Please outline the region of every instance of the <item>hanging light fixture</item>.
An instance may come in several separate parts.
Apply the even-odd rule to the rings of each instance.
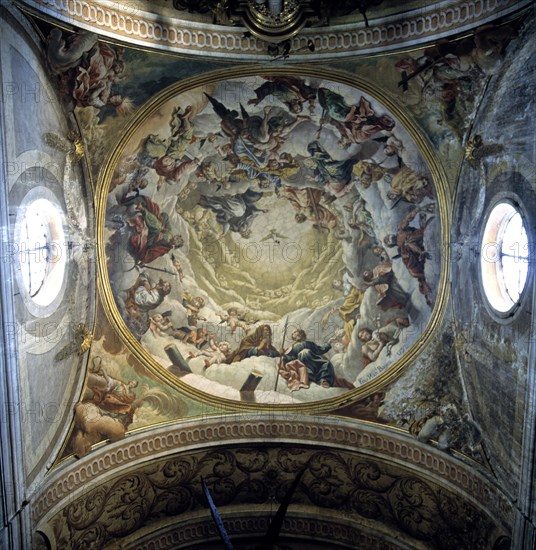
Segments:
[[[363,15],[367,27],[366,11],[371,7],[380,5],[383,0],[360,0],[353,3],[338,3],[331,0],[173,0],[174,7],[179,10],[202,14],[212,12],[214,24],[243,25],[251,35],[270,43],[281,43],[289,40],[297,34],[306,26],[329,26],[330,18],[345,16],[357,10]]]

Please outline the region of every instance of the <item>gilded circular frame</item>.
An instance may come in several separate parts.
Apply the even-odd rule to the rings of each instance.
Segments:
[[[366,111],[368,102],[369,110],[373,111],[368,122],[381,111],[386,117],[396,121],[395,128],[400,130],[405,139],[409,138],[423,164],[418,167],[427,174],[428,180],[433,187],[433,194],[429,201],[425,195],[411,199],[415,196],[410,193],[419,187],[397,189],[399,196],[392,198],[393,209],[403,204],[403,210],[391,225],[392,230],[396,229],[400,233],[421,229],[425,235],[435,225],[434,238],[426,240],[426,248],[420,256],[421,261],[435,264],[434,282],[419,278],[418,268],[412,269],[411,262],[404,260],[404,255],[408,253],[401,236],[393,233],[395,238],[391,239],[392,253],[386,258],[379,257],[379,263],[398,263],[397,275],[405,269],[407,273],[405,279],[413,282],[413,296],[428,302],[429,312],[417,323],[402,327],[401,333],[406,335],[406,346],[401,346],[402,352],[398,353],[397,348],[398,343],[390,348],[395,351],[395,357],[374,365],[377,358],[362,368],[368,369],[368,377],[361,377],[362,382],[353,389],[348,388],[335,394],[327,394],[325,398],[302,399],[266,400],[260,403],[256,396],[259,390],[250,392],[247,389],[237,394],[238,398],[208,392],[188,382],[188,374],[181,371],[177,377],[165,364],[165,359],[157,360],[132,333],[119,310],[116,302],[117,292],[110,280],[109,259],[106,248],[109,244],[110,230],[110,221],[113,225],[109,201],[114,180],[119,174],[118,168],[125,159],[134,153],[133,144],[139,142],[139,137],[147,138],[147,121],[161,115],[165,111],[172,114],[172,118],[165,118],[168,125],[175,115],[175,131],[170,124],[171,132],[176,131],[177,124],[187,108],[186,99],[178,116],[172,112],[177,105],[171,105],[176,97],[183,96],[189,99],[195,91],[218,100],[220,104],[229,103],[228,112],[234,111],[233,118],[238,118],[246,116],[234,107],[243,107],[240,101],[248,98],[236,97],[231,100],[233,87],[229,85],[227,96],[217,93],[218,86],[223,82],[229,83],[242,82],[248,79],[261,86],[263,82],[282,82],[288,75],[284,68],[263,68],[254,67],[246,69],[240,68],[235,70],[215,71],[202,76],[185,80],[171,86],[155,96],[141,108],[126,131],[121,137],[109,157],[102,171],[96,200],[99,283],[104,306],[110,321],[133,355],[157,373],[165,380],[198,399],[226,406],[252,408],[263,407],[286,408],[304,410],[332,410],[344,403],[363,398],[377,391],[391,382],[398,376],[414,361],[430,340],[443,317],[448,297],[448,287],[449,251],[448,242],[449,212],[447,206],[446,178],[440,163],[432,151],[429,143],[420,133],[412,121],[396,106],[391,98],[377,90],[372,84],[360,78],[350,77],[346,74],[318,69],[293,68],[293,77],[308,83],[320,82],[333,92],[342,95],[352,88],[360,98],[365,98],[366,102],[355,102],[358,108],[353,111]],[[366,188],[362,178],[358,179],[365,171],[362,163],[358,170],[355,169],[357,162],[352,165],[352,180],[345,184],[357,189],[359,185],[364,189],[374,188],[369,184]],[[378,181],[371,178],[378,188],[380,179],[384,190],[393,190],[395,178],[398,172],[394,168],[389,174],[385,170]],[[152,188],[153,180],[148,186],[139,185],[137,190],[135,185],[129,190],[122,184],[128,200],[136,196],[143,196],[145,188]],[[375,296],[379,300],[382,296],[380,287],[382,282],[365,287],[361,284],[355,285],[355,274],[352,273],[355,287],[359,287],[366,292],[370,288],[374,288]],[[205,98],[207,111],[222,124],[223,118],[216,113],[217,104]],[[175,173],[169,171],[169,166],[159,169],[164,176],[164,182],[171,179],[173,186],[180,178],[174,179]],[[281,348],[281,327],[284,323],[285,315],[280,315],[278,328],[280,341],[276,341],[276,329],[273,330],[275,349]],[[271,359],[275,363],[274,376],[280,385],[288,383],[287,379],[282,379],[283,373],[277,366],[277,359]],[[333,135],[340,137],[342,129],[331,121],[333,127],[323,131],[333,140]],[[213,201],[212,207],[209,203],[205,208],[213,222],[217,215],[219,206]],[[292,391],[291,396],[304,395],[315,384],[320,388],[320,384],[309,381],[309,388],[302,387],[299,391]],[[181,248],[173,249],[169,248],[160,258],[165,257],[169,260],[172,252],[181,255]],[[396,132],[388,131],[385,126],[384,131],[380,131],[374,136],[385,137]],[[130,226],[122,225],[120,229],[125,230],[130,237],[135,230]],[[354,319],[354,332],[360,332],[360,317]],[[324,207],[324,203],[312,208],[315,219],[319,223],[318,213],[319,206]],[[337,302],[339,317],[343,317],[342,306],[345,302]],[[357,145],[354,149],[363,150],[363,142],[350,144],[350,148]],[[323,173],[317,161],[312,174]],[[427,299],[423,284],[430,288],[430,300]],[[328,169],[330,160],[341,161],[345,158],[336,159],[328,154]],[[383,275],[380,271],[373,274],[373,281]],[[388,308],[390,313],[398,313],[397,306]],[[354,346],[358,352],[356,335],[352,333]],[[324,158],[325,148],[321,148],[318,158]],[[193,376],[204,376],[204,371],[193,372]],[[285,346],[287,349],[290,335],[287,330]],[[378,148],[387,146],[385,139],[383,143],[379,140]],[[245,113],[251,116],[260,115],[259,111]],[[138,262],[146,267],[154,261]],[[382,352],[385,356],[387,347],[383,341]],[[117,191],[113,200],[117,200],[117,196],[126,197]],[[216,369],[220,363],[210,365],[210,369]],[[411,166],[412,172],[417,172],[416,164]],[[432,201],[435,205],[432,209],[429,205],[427,213],[426,208]],[[316,118],[325,114],[319,115],[317,106],[315,113]],[[259,176],[255,174],[254,178],[258,185]],[[321,388],[329,392],[335,388]],[[178,168],[178,163],[174,163],[171,168]],[[408,162],[404,160],[401,165],[408,166]],[[275,191],[271,187],[270,192],[275,197]],[[239,228],[230,231],[239,234]],[[366,113],[357,112],[357,117],[361,114],[365,117]],[[382,240],[387,248],[386,236]],[[246,339],[247,333],[243,333],[242,340]],[[362,199],[365,191],[358,193]],[[332,202],[341,200],[339,195]],[[134,212],[134,217],[140,217],[139,213]],[[363,153],[361,161],[367,160]],[[336,195],[337,189],[329,191]],[[327,127],[330,121],[321,124]],[[283,188],[288,182],[283,179]],[[223,135],[226,140],[227,135],[223,129]],[[233,367],[233,363],[222,368]],[[386,193],[382,192],[382,196],[385,200]],[[296,377],[291,372],[289,378]],[[168,140],[174,137],[169,133]],[[385,320],[384,315],[378,324]],[[139,273],[138,267],[134,267],[135,271]],[[167,307],[160,303],[161,309]],[[149,172],[155,169],[151,165]],[[269,194],[263,190],[257,192]],[[222,189],[224,195],[228,189]],[[355,379],[349,381],[355,385]],[[142,150],[147,153],[147,146]],[[124,219],[117,224],[124,224]],[[325,180],[321,185],[327,186]],[[167,186],[169,182],[160,184]],[[365,197],[365,205],[369,198]],[[409,141],[403,145],[409,146]],[[270,185],[275,185],[272,179]],[[183,354],[181,359],[186,360]],[[257,165],[257,171],[261,171]],[[116,227],[113,231],[119,231]],[[421,245],[425,242],[421,239]],[[288,320],[290,312],[286,316]],[[411,319],[411,313],[407,316]],[[137,154],[139,159],[139,149]]]

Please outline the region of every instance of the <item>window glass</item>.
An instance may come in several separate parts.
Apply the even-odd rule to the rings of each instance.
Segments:
[[[46,199],[40,198],[27,205],[25,214],[20,224],[19,241],[19,257],[22,280],[29,297],[38,305],[47,306],[55,299],[61,288],[65,272],[66,259],[63,248],[64,236],[61,213],[54,204]]]
[[[497,311],[501,313],[507,313],[518,305],[520,298],[525,287],[528,275],[528,239],[522,216],[517,208],[509,202],[501,202],[494,207],[490,213],[484,231],[481,252],[481,271],[484,290],[490,305]]]

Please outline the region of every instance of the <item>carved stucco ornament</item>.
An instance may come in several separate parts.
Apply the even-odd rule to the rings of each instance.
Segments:
[[[82,355],[90,349],[94,337],[93,334],[87,326],[83,323],[80,323],[75,326],[73,337],[71,341],[55,355],[54,360],[58,362],[74,354]]]
[[[464,148],[464,157],[470,164],[475,169],[483,159],[487,157],[498,155],[503,152],[504,148],[502,144],[494,143],[484,144],[482,136],[476,135],[468,140]]]
[[[294,0],[269,0],[265,2],[258,2],[254,0],[246,0],[237,3],[236,12],[241,15],[243,23],[250,32],[255,36],[269,42],[278,42],[286,40],[296,35],[304,27],[309,16],[315,16],[308,2],[298,2]]]
[[[65,138],[60,135],[55,133],[45,133],[44,136],[45,142],[50,146],[67,154],[68,159],[74,162],[77,162],[82,159],[85,154],[85,148],[80,136],[75,131],[70,131]]]
[[[372,522],[377,525],[384,524],[406,540],[423,541],[432,547],[445,550],[454,547],[467,550],[479,547],[491,547],[494,540],[504,534],[500,525],[476,504],[458,496],[446,486],[423,479],[401,466],[395,466],[347,452],[328,452],[296,447],[278,449],[231,449],[219,451],[203,451],[166,458],[114,478],[72,500],[51,519],[51,535],[60,548],[105,547],[122,543],[122,539],[165,518],[172,519],[184,530],[193,516],[197,517],[205,507],[201,491],[201,478],[205,479],[221,511],[226,506],[247,507],[254,503],[260,509],[281,500],[297,472],[305,469],[292,508],[306,514],[313,509],[335,508],[355,523]],[[249,514],[249,520],[256,523],[255,515]]]

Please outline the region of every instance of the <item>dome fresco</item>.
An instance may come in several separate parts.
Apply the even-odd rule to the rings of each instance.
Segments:
[[[391,110],[361,88],[320,77],[273,74],[224,79],[167,89],[142,109],[115,152],[105,184],[107,196],[103,227],[110,295],[117,309],[116,321],[128,329],[130,347],[175,379],[212,397],[268,404],[301,404],[334,398],[378,380],[402,363],[430,322],[439,291],[441,264],[441,218],[440,197],[429,168],[409,131]]]
[[[441,548],[526,548],[534,538],[533,488],[534,366],[534,268],[513,273],[533,251],[536,206],[533,93],[536,14],[529,0],[426,2],[360,2],[366,13],[349,3],[290,1],[317,19],[283,42],[266,42],[229,10],[269,5],[257,0],[112,4],[104,0],[70,2],[24,1],[2,5],[0,62],[6,94],[1,106],[4,160],[2,301],[5,360],[0,361],[0,406],[7,421],[0,434],[6,464],[1,487],[6,515],[1,537],[14,548],[215,547],[222,544],[213,520],[211,500],[234,546]],[[495,309],[486,286],[493,276],[492,296],[510,300]],[[351,9],[347,16],[328,17],[328,10]]]

